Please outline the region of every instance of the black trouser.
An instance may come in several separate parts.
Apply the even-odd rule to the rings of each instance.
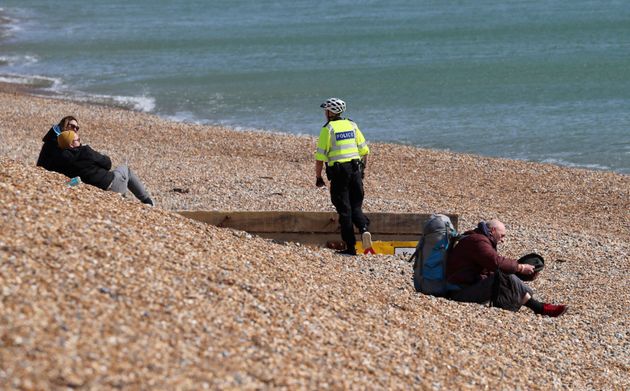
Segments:
[[[503,273],[503,278],[501,283],[497,286],[498,271],[472,285],[464,287],[462,289],[449,292],[449,298],[453,300],[463,302],[483,303],[493,300],[493,306],[512,311],[518,311],[523,303],[523,299],[526,294],[533,296],[533,290],[515,275]],[[496,295],[500,296],[497,301],[497,297],[493,298]],[[500,291],[494,292],[495,288]]]
[[[331,200],[337,211],[341,228],[341,236],[348,249],[354,249],[356,243],[356,239],[354,235],[353,222],[361,232],[368,231],[369,220],[362,212],[362,204],[364,196],[363,185],[361,175],[361,168],[358,160],[353,161],[344,163],[337,163],[326,168],[326,174],[330,182],[330,186]]]

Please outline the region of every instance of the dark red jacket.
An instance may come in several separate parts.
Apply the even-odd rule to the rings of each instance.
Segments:
[[[518,264],[517,260],[504,257],[498,254],[494,238],[490,235],[486,235],[478,228],[473,231],[469,231],[464,234],[466,235],[453,249],[448,258],[446,272],[446,276],[448,283],[464,286],[474,284],[490,275],[498,268],[507,273],[515,273],[518,269]]]

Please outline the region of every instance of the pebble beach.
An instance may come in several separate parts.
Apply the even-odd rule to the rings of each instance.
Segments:
[[[243,232],[210,226],[179,216],[177,210],[257,210],[334,211],[327,189],[315,188],[313,153],[319,128],[309,137],[173,122],[149,114],[34,95],[9,85],[0,85],[0,389],[430,389],[567,389],[630,390],[630,179],[627,175],[371,142],[371,154],[365,178],[365,212],[457,213],[460,230],[473,229],[481,219],[500,218],[509,230],[499,252],[515,258],[533,251],[544,256],[547,268],[531,285],[540,301],[569,304],[569,311],[560,318],[539,317],[526,308],[514,313],[475,304],[464,304],[414,293],[411,266],[402,256],[342,257],[329,250],[288,243],[277,243]],[[143,181],[156,203],[155,209],[85,184],[69,188],[65,176],[35,167],[44,133],[65,114],[78,117],[82,142],[110,156],[114,166],[127,162]]]

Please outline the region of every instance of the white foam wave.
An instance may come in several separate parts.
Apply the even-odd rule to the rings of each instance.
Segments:
[[[144,96],[113,96],[114,101],[124,105],[130,105],[133,110],[144,112],[150,112],[154,110],[156,105],[155,98],[148,96],[142,95]]]
[[[236,131],[245,132],[252,132],[258,130],[252,127],[240,126],[235,125],[228,121],[219,121],[219,123],[223,126],[229,127]]]
[[[0,38],[4,38],[13,36],[16,32],[23,30],[18,24],[18,20],[7,16],[4,9],[0,8]]]
[[[140,96],[125,96],[109,95],[89,94],[78,92],[73,93],[65,91],[63,98],[72,99],[83,102],[101,104],[111,106],[121,107],[132,110],[144,112],[152,112],[155,108],[155,99],[152,97],[144,95]]]
[[[10,56],[0,56],[0,65],[8,65],[10,66],[18,64],[23,65],[31,65],[39,61],[37,57],[30,55],[14,56],[8,55]]]
[[[59,89],[62,83],[60,79],[45,76],[35,75],[27,75],[13,74],[7,73],[9,74],[0,74],[0,82],[23,85],[30,87],[43,89],[48,90],[54,90]]]
[[[199,125],[203,125],[208,123],[207,121],[201,120],[195,116],[192,112],[188,111],[181,111],[171,115],[165,115],[161,117],[171,121],[178,122],[189,123]]]
[[[20,63],[21,62],[25,65],[31,65],[37,63],[39,60],[36,56],[30,55],[19,56]]]
[[[132,110],[144,112],[151,112],[155,109],[156,103],[154,98],[146,95],[136,96],[105,95],[93,94],[70,90],[63,84],[62,79],[38,75],[26,75],[6,73],[0,75],[0,82],[19,85],[32,88],[37,91],[53,93],[52,95],[46,94],[46,96],[53,98],[66,99],[84,102],[108,105],[126,108]]]
[[[543,163],[547,163],[564,166],[574,168],[580,168],[598,170],[612,170],[612,168],[608,166],[599,164],[575,163],[563,159],[551,158],[547,158],[540,161]]]

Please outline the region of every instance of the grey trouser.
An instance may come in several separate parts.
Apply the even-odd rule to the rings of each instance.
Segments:
[[[462,302],[485,303],[491,300],[493,284],[495,279],[496,274],[492,274],[492,275],[484,279],[473,285],[462,288],[462,289],[449,292],[449,298],[453,300]],[[533,291],[521,280],[513,274],[509,274],[510,282],[513,286],[513,294],[511,294],[510,299],[514,307],[518,309],[523,303],[523,299],[528,292],[533,297]]]
[[[136,175],[131,171],[127,165],[123,164],[112,171],[114,175],[114,178],[108,189],[108,190],[116,192],[124,195],[129,189],[141,202],[150,197],[144,186]]]

